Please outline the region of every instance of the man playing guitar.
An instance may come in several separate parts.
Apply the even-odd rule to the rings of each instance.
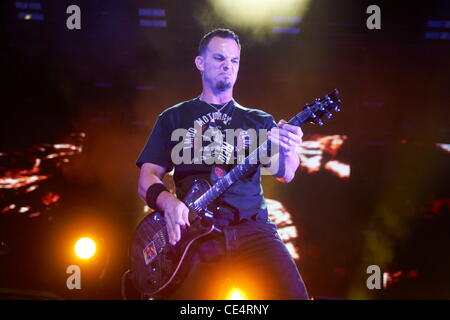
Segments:
[[[261,110],[242,107],[233,98],[233,89],[239,70],[241,48],[238,36],[229,29],[216,29],[205,35],[200,43],[198,55],[195,59],[195,64],[201,75],[203,90],[199,97],[178,104],[163,111],[159,116],[151,134],[137,161],[140,171],[138,194],[151,207],[163,215],[170,245],[175,247],[191,224],[188,205],[182,201],[195,178],[202,178],[214,183],[218,181],[236,164],[228,161],[236,152],[255,142],[255,137],[247,133],[252,130],[268,130],[267,138],[279,151],[264,165],[277,180],[287,183],[293,180],[300,161],[295,151],[301,142],[303,133],[299,126],[291,125],[283,121],[276,123],[271,115]],[[278,234],[275,225],[269,220],[261,183],[261,163],[233,184],[215,200],[211,219],[219,232],[213,232],[195,241],[189,250],[189,258],[183,266],[183,276],[174,287],[164,292],[163,299],[223,299],[221,289],[225,280],[229,280],[248,294],[250,299],[308,299],[308,293],[296,265]],[[208,129],[215,129],[223,133],[228,129],[241,130],[235,139],[236,145],[226,142],[207,147],[213,139],[201,135]],[[181,142],[183,152],[192,151],[195,157],[183,162],[174,160],[174,148],[179,142],[170,138],[176,129],[184,129],[187,133]],[[163,177],[173,169],[176,188],[176,196],[168,191],[162,182]],[[212,157],[228,160],[220,166],[210,162]]]

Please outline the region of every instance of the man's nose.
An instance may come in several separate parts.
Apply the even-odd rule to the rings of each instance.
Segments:
[[[223,66],[222,66],[224,71],[228,71],[229,67],[230,69],[230,65],[229,61],[225,60],[223,64]]]

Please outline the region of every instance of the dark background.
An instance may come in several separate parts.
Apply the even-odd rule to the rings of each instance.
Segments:
[[[448,27],[429,28],[428,20],[450,21],[450,1],[348,1],[314,0],[300,22],[300,34],[273,35],[258,38],[249,30],[223,22],[220,16],[211,11],[209,22],[198,20],[198,12],[208,12],[210,3],[200,1],[40,1],[45,20],[21,20],[14,1],[2,1],[2,38],[0,51],[1,85],[1,131],[2,173],[22,162],[14,160],[18,151],[25,158],[33,145],[65,141],[73,132],[84,132],[83,152],[75,157],[63,172],[59,171],[45,187],[60,191],[62,198],[58,208],[35,219],[1,215],[1,240],[7,243],[11,251],[1,255],[1,286],[56,292],[61,297],[120,298],[120,276],[127,268],[126,251],[132,229],[143,216],[143,203],[136,195],[138,170],[134,163],[159,113],[178,102],[196,97],[201,91],[200,78],[193,63],[199,41],[203,34],[215,27],[230,27],[240,35],[242,46],[240,73],[234,95],[241,105],[263,109],[278,119],[290,117],[304,105],[336,88],[341,91],[342,111],[323,127],[305,125],[305,138],[312,134],[340,134],[348,137],[338,157],[351,165],[351,179],[340,179],[326,171],[309,175],[302,171],[288,186],[264,177],[265,196],[281,201],[292,215],[299,229],[300,269],[312,296],[340,298],[391,298],[450,298],[449,274],[449,153],[437,148],[436,143],[450,143],[449,131],[450,47]],[[101,236],[109,261],[100,255],[97,265],[85,266],[92,274],[82,291],[76,293],[65,290],[67,258],[62,258],[62,245],[84,227]],[[366,287],[366,268],[374,263],[389,273],[416,271],[416,276],[403,278],[385,290],[368,291]],[[140,27],[138,8],[165,8],[166,28]],[[368,30],[366,9],[372,3],[381,7],[382,30]],[[81,7],[81,30],[68,30],[66,8],[73,3]],[[442,39],[426,39],[427,32],[443,32]],[[4,192],[1,204],[7,206],[10,193]],[[101,279],[96,278],[102,268],[107,271]],[[47,215],[54,216],[50,224]]]

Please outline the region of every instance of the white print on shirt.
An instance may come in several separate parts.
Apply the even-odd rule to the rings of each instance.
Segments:
[[[213,164],[215,159],[223,163],[228,163],[233,155],[234,145],[228,141],[224,141],[220,139],[223,134],[224,133],[218,129],[229,124],[233,118],[227,114],[218,111],[214,112],[210,112],[194,120],[194,127],[190,127],[185,135],[183,148],[187,153],[188,149],[194,149],[194,154],[193,163],[200,163]],[[206,146],[204,142],[210,142]],[[197,141],[196,138],[200,138]],[[195,143],[196,141],[201,143]]]
[[[200,126],[205,126],[203,125],[210,123],[208,122],[222,121],[224,125],[228,125],[232,119],[233,118],[225,113],[221,113],[220,111],[215,111],[217,112],[211,112],[195,120],[194,122]]]
[[[213,164],[235,164],[242,163],[245,158],[246,154],[252,152],[257,149],[258,135],[261,142],[267,140],[267,129],[262,129],[258,130],[251,128],[246,130],[238,129],[225,129],[225,134],[216,127],[210,127],[204,131],[205,126],[201,127],[196,122],[193,128],[185,129],[181,128],[173,131],[171,137],[171,141],[179,141],[172,149],[171,156],[172,162],[176,165],[183,164],[200,164],[204,163],[208,165]],[[268,164],[270,160],[268,156],[268,152],[267,148],[261,148],[257,151],[261,164]],[[275,149],[278,146],[274,145]],[[255,164],[257,163],[255,158]]]

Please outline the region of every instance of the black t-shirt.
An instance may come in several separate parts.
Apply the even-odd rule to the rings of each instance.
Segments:
[[[211,105],[196,98],[178,104],[163,111],[159,116],[144,148],[136,161],[137,166],[141,167],[143,163],[153,163],[164,167],[170,172],[174,167],[174,179],[178,198],[183,199],[189,190],[194,179],[199,178],[205,179],[212,185],[236,165],[239,150],[244,150],[246,156],[251,146],[259,145],[259,129],[269,130],[277,125],[272,116],[262,110],[245,108],[233,100],[225,105]],[[208,207],[214,212],[215,225],[233,225],[248,220],[267,222],[268,218],[267,209],[262,190],[260,169],[261,165],[257,165],[229,188]],[[219,143],[212,138],[211,133],[222,133],[223,143]],[[227,130],[234,133],[232,141],[226,136]],[[219,159],[223,164],[216,165]],[[231,129],[242,129],[237,131]]]

